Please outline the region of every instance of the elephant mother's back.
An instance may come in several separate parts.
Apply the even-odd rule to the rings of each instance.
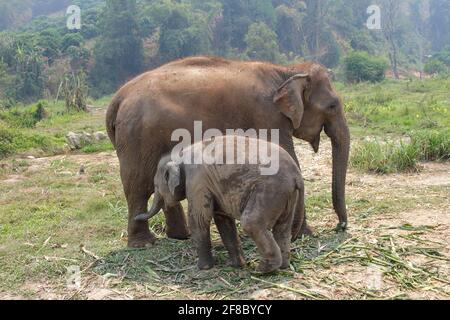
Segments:
[[[108,133],[113,143],[117,148],[117,129],[120,125],[126,135],[142,134],[146,127],[157,128],[168,131],[160,133],[169,138],[173,130],[185,127],[186,123],[191,123],[195,120],[202,120],[207,128],[225,129],[226,124],[232,123],[237,127],[247,127],[252,124],[253,119],[266,117],[268,109],[273,108],[272,99],[274,89],[283,79],[277,71],[281,67],[261,62],[248,62],[234,61],[213,57],[193,57],[169,63],[156,69],[143,74],[130,81],[118,91],[109,107],[107,115],[107,125]],[[258,109],[249,107],[259,105]]]

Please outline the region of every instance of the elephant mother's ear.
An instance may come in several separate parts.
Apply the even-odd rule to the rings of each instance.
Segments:
[[[181,177],[180,166],[174,162],[172,161],[167,164],[166,178],[170,193],[171,193],[173,197],[175,194],[175,190],[181,183]]]
[[[305,74],[297,74],[290,78],[280,86],[274,96],[273,101],[279,108],[282,113],[291,120],[294,127],[294,129],[298,129],[300,126],[304,112],[303,92],[305,89],[309,81],[309,75]]]

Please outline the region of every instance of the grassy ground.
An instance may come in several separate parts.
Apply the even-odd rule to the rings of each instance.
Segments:
[[[67,112],[63,102],[46,101],[42,101],[45,111],[45,117],[40,121],[36,121],[36,107],[39,103],[26,106],[21,106],[11,109],[0,109],[0,159],[16,154],[24,154],[36,156],[47,156],[64,153],[68,151],[65,135],[70,131],[79,132],[88,132],[105,131],[104,118],[104,114],[105,108],[108,104],[111,97],[104,98],[90,103],[96,107],[89,108],[89,113]],[[111,144],[100,144],[96,146],[89,146],[88,150],[112,150]]]
[[[226,253],[214,228],[213,242],[218,264],[212,271],[200,272],[195,268],[195,257],[191,241],[174,241],[164,237],[164,222],[160,214],[151,224],[160,239],[156,247],[143,250],[126,249],[126,206],[119,177],[117,157],[107,146],[45,157],[28,158],[40,152],[23,151],[0,161],[0,282],[0,298],[132,299],[228,299],[232,298],[257,299],[420,299],[448,299],[450,295],[449,260],[450,196],[450,166],[448,162],[420,163],[413,172],[378,175],[351,167],[348,180],[348,207],[351,227],[347,233],[336,234],[333,230],[337,220],[332,210],[330,189],[331,151],[328,141],[324,139],[319,155],[312,154],[307,145],[299,142],[297,148],[306,181],[308,218],[317,236],[299,240],[292,245],[292,270],[265,277],[253,273],[258,257],[252,241],[242,235],[248,267],[240,271],[225,267]],[[423,84],[403,82],[338,88],[345,98],[353,136],[353,144],[358,145],[368,137],[379,141],[400,139],[412,131],[448,130],[450,96],[449,82],[430,80]],[[104,108],[95,109],[90,114],[59,115],[57,107],[53,116],[24,131],[62,138],[68,131],[103,130]],[[81,270],[81,285],[76,288],[67,287],[73,265]],[[424,127],[420,114],[426,114],[434,124],[433,128]],[[421,98],[431,96],[434,102],[419,104]],[[385,104],[390,111],[374,111]],[[85,174],[78,174],[81,166],[85,167]],[[408,116],[402,113],[407,106],[410,110]],[[106,100],[95,106],[108,105]],[[389,102],[384,101],[385,92],[389,98]]]

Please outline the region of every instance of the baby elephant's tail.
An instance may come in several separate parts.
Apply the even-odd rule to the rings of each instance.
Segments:
[[[292,235],[292,241],[297,239],[304,221],[305,217],[304,189],[304,183],[303,179],[301,175],[300,175],[295,179],[296,187],[295,191],[289,200],[288,207],[289,212],[292,212],[293,216]]]

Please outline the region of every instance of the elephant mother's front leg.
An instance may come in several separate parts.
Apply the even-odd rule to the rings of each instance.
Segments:
[[[295,212],[293,221],[291,234],[292,236],[292,241],[297,240],[301,235],[310,236],[314,234],[312,230],[307,223],[306,211],[302,202],[303,200],[299,197],[296,208],[296,212]],[[299,160],[295,152],[294,142],[290,136],[288,138],[284,138],[280,140],[280,144],[291,156],[298,166],[300,168]]]
[[[185,240],[190,237],[190,233],[187,225],[187,221],[181,204],[178,204],[172,207],[164,208],[164,212],[166,221],[166,233],[168,238],[180,240]]]

